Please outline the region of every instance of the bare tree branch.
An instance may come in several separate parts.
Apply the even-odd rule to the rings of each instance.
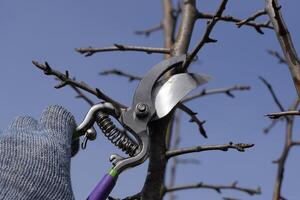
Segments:
[[[128,73],[120,70],[114,69],[110,70],[105,70],[99,73],[101,75],[113,75],[122,76],[126,78],[128,78],[129,82],[131,82],[137,80],[141,80],[142,78],[142,77],[131,74]]]
[[[218,185],[206,184],[201,182],[196,184],[182,185],[170,188],[166,188],[165,191],[165,193],[178,191],[180,190],[195,189],[210,189],[214,190],[219,193],[221,193],[223,189],[224,190],[234,190],[246,193],[249,195],[256,195],[261,194],[261,189],[259,188],[255,189],[251,189],[237,186],[237,182],[232,183],[234,184],[228,185]]]
[[[266,116],[270,118],[271,119],[277,119],[284,116],[300,115],[300,111],[298,110],[294,111],[286,111],[274,113],[267,114]]]
[[[81,90],[76,87],[72,85],[69,86],[73,89],[74,89],[74,90],[78,95],[77,94],[76,98],[81,98],[85,101],[91,106],[93,106],[95,103],[93,101],[80,91]]]
[[[182,112],[177,112],[177,114],[174,119],[175,126],[174,133],[174,143],[173,148],[178,148],[180,143],[180,113]],[[172,163],[170,169],[170,178],[169,187],[171,187],[175,186],[176,176],[177,167],[179,159],[176,157],[174,157],[172,161]],[[169,196],[169,200],[173,200],[175,199],[175,195],[172,193],[170,193]]]
[[[205,130],[203,126],[205,122],[206,121],[202,121],[196,117],[197,113],[194,112],[189,108],[185,105],[181,103],[179,103],[177,107],[186,113],[191,117],[190,122],[193,122],[197,124],[198,125],[198,129],[201,134],[204,138],[207,138],[207,135]]]
[[[196,19],[197,11],[196,7],[195,0],[185,0],[183,1],[182,12],[182,18],[176,40],[172,49],[172,55],[182,55],[187,53],[190,42],[192,35],[193,30]]]
[[[299,97],[300,97],[300,62],[297,53],[295,49],[288,29],[285,23],[282,15],[280,11],[281,6],[280,8],[278,1],[276,0],[265,0],[266,6],[266,10],[272,23],[283,52],[285,56],[285,59],[288,64],[290,72],[294,82],[295,87]]]
[[[106,95],[97,88],[94,89],[85,83],[83,82],[78,82],[72,78],[69,77],[69,74],[66,70],[66,74],[64,74],[58,71],[51,68],[47,62],[44,64],[39,63],[36,61],[32,61],[33,64],[40,69],[47,75],[52,75],[56,77],[61,81],[55,88],[59,88],[69,85],[80,88],[81,89],[94,95],[100,99],[109,102],[113,104],[118,108],[123,108],[127,107],[125,106]]]
[[[244,25],[250,22],[250,21],[254,21],[259,17],[267,14],[266,10],[264,9],[265,10],[260,10],[255,13],[251,16],[246,19],[241,21],[237,23],[236,23],[239,28]],[[264,33],[259,29],[256,30],[260,33]]]
[[[274,91],[272,86],[265,78],[261,77],[258,78],[266,85],[266,86],[270,92],[272,96],[273,99],[280,110],[281,111],[283,112],[285,110],[284,108],[277,97]]]
[[[217,22],[219,21],[222,15],[224,10],[226,9],[226,5],[228,1],[229,0],[222,0],[222,1],[216,13],[209,23],[208,24],[206,28],[206,30],[202,37],[202,38],[198,43],[198,44],[192,51],[188,56],[185,63],[184,62],[183,68],[184,72],[186,70],[192,61],[196,56],[202,47],[207,43],[212,43],[216,42],[216,40],[210,38],[210,34],[212,31]]]
[[[254,28],[258,33],[263,34],[262,28],[269,29],[273,29],[272,25],[271,27],[269,21],[265,23],[261,23],[249,22],[249,21],[243,24],[244,25],[249,26]],[[228,22],[232,22],[238,25],[240,23],[245,20],[236,18],[232,16],[221,16],[219,20],[222,21]],[[215,15],[199,12],[198,13],[198,18],[201,19],[212,19],[214,16]],[[242,26],[237,26],[240,27]]]
[[[235,96],[231,93],[234,91],[241,91],[250,90],[250,86],[236,85],[234,85],[234,86],[226,88],[210,89],[203,89],[201,92],[191,96],[189,96],[185,98],[180,102],[184,103],[193,100],[200,97],[215,94],[223,94],[221,93],[228,95],[228,96],[233,98]]]
[[[248,148],[250,148],[254,146],[254,144],[237,143],[235,144],[231,142],[229,144],[219,145],[214,145],[200,146],[185,148],[173,150],[170,150],[166,152],[166,156],[168,159],[172,157],[181,155],[186,154],[198,152],[209,151],[227,151],[230,149],[234,149],[238,151],[243,152]]]
[[[163,28],[163,24],[161,22],[158,26],[152,27],[148,29],[135,31],[134,33],[137,35],[146,35],[144,36],[149,37],[151,33],[152,34],[154,32],[161,30]]]
[[[282,57],[277,51],[271,50],[267,50],[268,53],[278,59],[279,63],[283,64],[287,64],[286,60],[284,60],[286,59]]]
[[[298,144],[298,142],[294,142],[292,138],[294,122],[294,116],[290,116],[285,118],[286,120],[286,128],[285,141],[284,148],[280,157],[275,163],[277,163],[278,166],[277,171],[276,178],[273,195],[273,200],[278,200],[283,199],[281,192],[282,185],[284,177],[285,167],[286,161],[288,157],[290,151],[293,145]],[[298,97],[294,103],[293,103],[289,109],[290,110],[296,110],[299,105],[299,101]]]
[[[272,121],[271,119],[271,122],[268,126],[263,129],[263,133],[268,134],[271,130],[277,123],[277,122],[281,120],[276,119],[273,119]]]
[[[86,48],[76,48],[75,50],[80,53],[86,56],[91,56],[95,53],[103,52],[120,51],[131,51],[144,52],[149,54],[154,53],[170,54],[170,49],[166,48],[145,47],[139,46],[133,46],[117,44],[113,44],[115,45],[111,47],[98,48],[94,48],[90,47]]]

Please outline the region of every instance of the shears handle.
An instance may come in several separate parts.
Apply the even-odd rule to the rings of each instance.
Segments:
[[[110,193],[114,187],[116,183],[117,177],[115,177],[108,173],[109,174],[106,174],[96,186],[87,199],[88,200],[106,200]]]

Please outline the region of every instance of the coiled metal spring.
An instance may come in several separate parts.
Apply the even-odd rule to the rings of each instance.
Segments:
[[[104,114],[105,113],[98,112],[96,116],[96,122],[104,134],[113,144],[119,148],[124,152],[130,156],[134,156],[139,147],[139,145],[129,137],[126,133],[119,130],[115,125],[108,115]]]

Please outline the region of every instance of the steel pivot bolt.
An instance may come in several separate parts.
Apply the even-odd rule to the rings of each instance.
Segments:
[[[143,117],[147,116],[148,114],[148,107],[147,105],[142,103],[138,103],[136,106],[136,114],[137,116],[142,118]]]

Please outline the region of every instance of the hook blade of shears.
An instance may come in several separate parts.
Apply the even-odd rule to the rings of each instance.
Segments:
[[[211,77],[204,75],[188,73],[182,73],[174,75],[167,80],[163,85],[157,86],[156,90],[156,94],[154,94],[155,101],[155,105],[156,113],[159,118],[161,118],[167,115],[180,101],[184,97],[191,91],[199,86],[204,84],[211,80]]]

